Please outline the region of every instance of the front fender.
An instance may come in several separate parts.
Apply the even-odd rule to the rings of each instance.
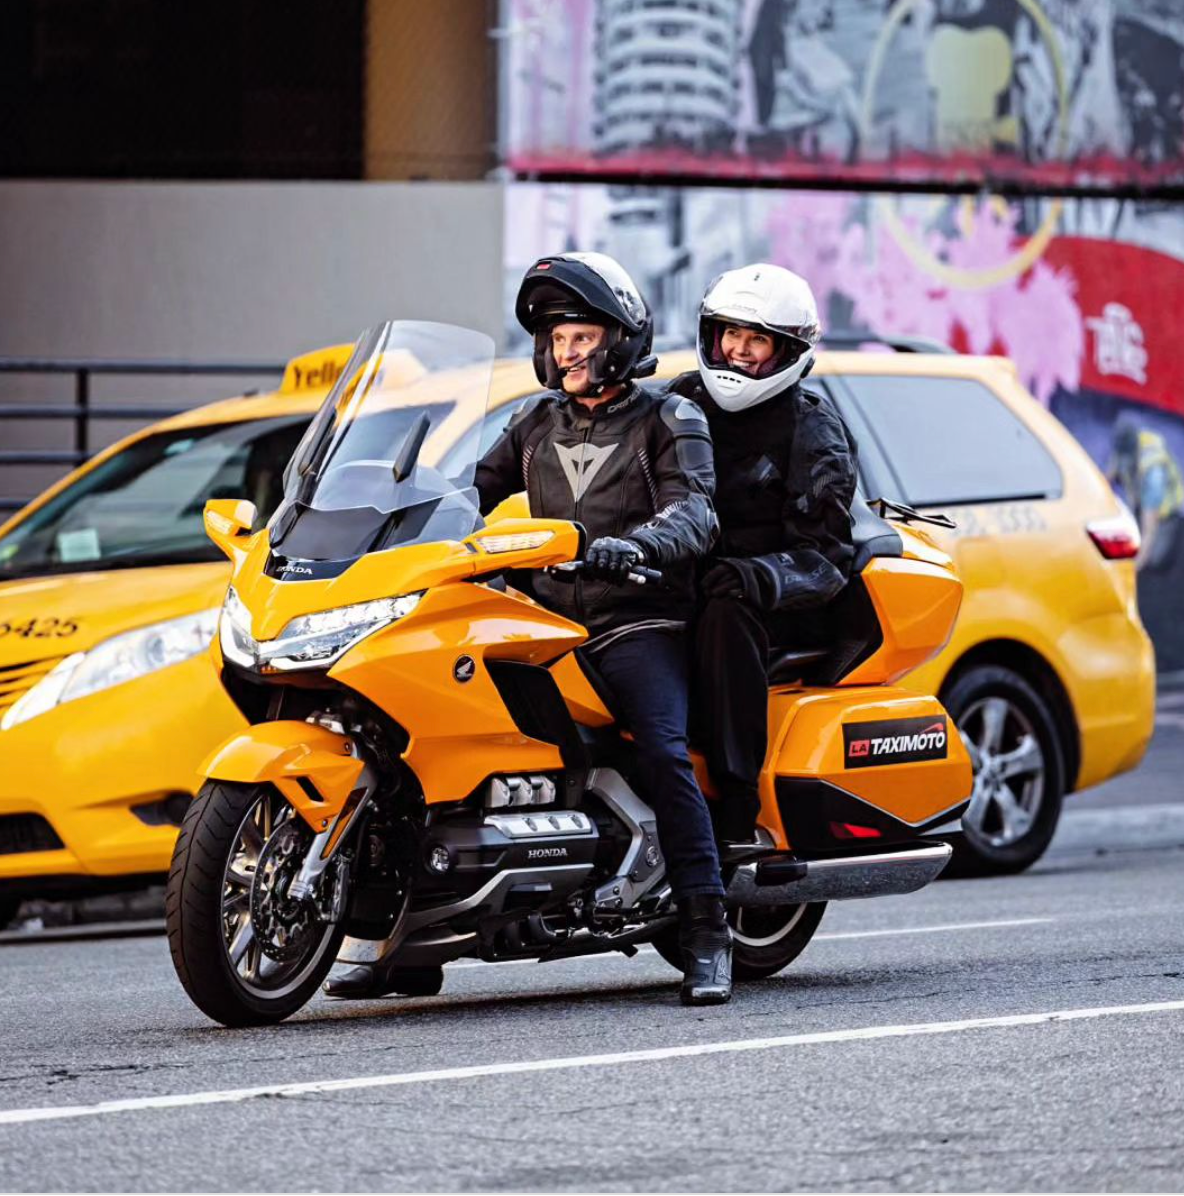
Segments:
[[[364,764],[356,755],[349,737],[307,722],[278,721],[256,725],[224,742],[206,761],[201,770],[207,778],[247,784],[272,783],[315,832],[323,831],[342,811],[350,794],[356,789]]]

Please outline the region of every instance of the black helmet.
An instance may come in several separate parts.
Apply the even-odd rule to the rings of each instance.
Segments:
[[[604,344],[588,357],[588,378],[594,392],[656,372],[657,360],[652,354],[653,318],[629,274],[611,257],[598,253],[572,253],[539,259],[527,272],[518,292],[515,314],[523,328],[534,337],[533,363],[540,383],[550,389],[561,389],[563,375],[553,356],[549,332],[556,323],[585,322],[603,325],[608,329]]]

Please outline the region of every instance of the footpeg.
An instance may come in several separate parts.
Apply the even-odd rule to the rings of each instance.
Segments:
[[[752,863],[778,853],[780,849],[770,844],[753,841],[728,841],[724,840],[718,847],[721,866],[733,866],[746,863]]]

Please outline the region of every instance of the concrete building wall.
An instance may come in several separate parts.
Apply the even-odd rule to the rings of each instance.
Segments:
[[[184,184],[12,182],[0,184],[0,355],[167,357],[195,358],[284,357],[318,344],[353,338],[363,327],[384,317],[446,319],[498,334],[501,327],[502,201],[500,186],[492,183],[282,183]]]
[[[0,356],[282,361],[305,350],[354,339],[363,328],[384,318],[437,319],[475,327],[502,340],[502,189],[494,183],[271,183],[196,184],[0,182]],[[92,385],[93,398],[189,406],[266,384],[258,378],[150,379],[99,378]],[[11,450],[72,448],[71,424],[0,420],[0,445]],[[70,401],[70,379],[0,374],[0,402]],[[61,474],[62,468],[0,465],[0,497],[32,494]],[[92,450],[131,430],[133,424],[96,424]]]

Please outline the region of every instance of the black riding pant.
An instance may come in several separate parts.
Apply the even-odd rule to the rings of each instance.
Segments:
[[[719,838],[742,840],[752,837],[760,807],[758,783],[767,750],[768,669],[770,646],[786,646],[801,639],[817,641],[818,618],[814,613],[798,615],[788,612],[764,612],[742,599],[712,598],[700,607],[695,627],[691,725],[694,742],[704,751],[709,772],[722,800],[710,803]]]
[[[589,651],[588,658],[607,687],[614,711],[634,737],[641,795],[655,811],[659,839],[675,899],[696,894],[724,894],[719,862],[708,805],[696,781],[688,750],[688,665],[685,635],[669,629],[640,629],[624,633]]]

